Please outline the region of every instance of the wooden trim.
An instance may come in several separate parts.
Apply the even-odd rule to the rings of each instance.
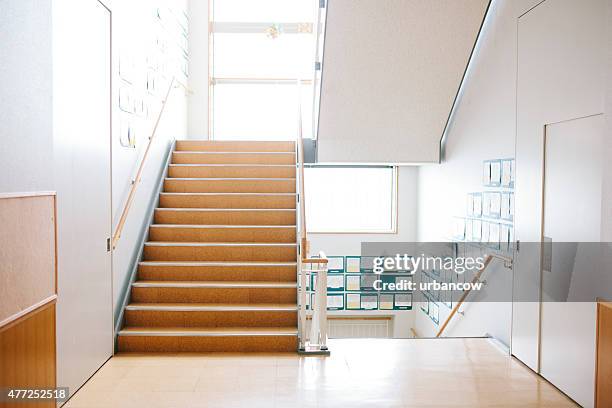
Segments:
[[[29,197],[48,196],[56,196],[56,192],[54,191],[39,191],[37,192],[20,192],[4,193],[0,193],[0,199],[21,198]]]
[[[45,310],[53,305],[57,303],[57,295],[53,295],[48,298],[41,301],[6,319],[0,323],[0,333],[20,323],[38,313]]]
[[[605,396],[603,391],[600,387],[600,376],[602,376],[600,364],[604,357],[608,359],[612,359],[610,355],[604,356],[601,355],[601,336],[602,324],[601,319],[604,308],[612,310],[612,301],[605,299],[597,298],[597,306],[596,313],[597,317],[596,330],[596,347],[595,370],[595,376],[594,399],[596,407],[603,407],[610,401],[604,401]]]
[[[54,192],[54,198],[53,202],[54,210],[53,208],[54,214],[54,251],[55,259],[54,263],[55,275],[55,291],[56,297],[59,292],[58,289],[58,268],[59,270],[58,263],[58,221],[57,198]],[[111,223],[112,225],[112,220]]]
[[[597,408],[598,404],[599,388],[598,382],[600,372],[599,361],[600,356],[599,355],[600,331],[600,324],[601,306],[602,302],[597,299],[596,314],[596,329],[595,350],[596,354],[595,355],[595,368],[594,395],[594,399],[595,407]]]

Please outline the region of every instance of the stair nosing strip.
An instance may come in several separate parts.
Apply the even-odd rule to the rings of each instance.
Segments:
[[[297,262],[228,262],[200,262],[196,261],[192,262],[170,261],[141,261],[138,265],[155,266],[228,266],[232,267],[237,266],[261,266],[265,267],[284,266],[297,266]]]
[[[247,246],[258,247],[264,247],[268,246],[277,247],[296,247],[298,243],[256,242],[192,242],[170,241],[148,241],[143,245],[148,246],[154,246],[165,247],[169,246],[194,247],[216,246],[239,247]]]
[[[228,164],[208,163],[198,164],[196,163],[172,163],[168,165],[171,167],[265,167],[272,167],[277,168],[281,167],[286,168],[296,168],[296,165],[286,164],[265,164],[253,163],[255,164],[241,163]]]
[[[253,211],[257,212],[268,211],[272,211],[276,212],[285,211],[295,212],[297,210],[294,208],[290,209],[268,208],[199,208],[177,207],[159,207],[154,210],[159,211],[203,211],[207,212],[220,211],[236,211],[234,212],[242,211]]]
[[[168,181],[174,180],[181,181],[208,181],[212,180],[219,181],[234,181],[238,180],[251,181],[294,181],[297,179],[294,177],[167,177],[163,180]]]
[[[291,192],[283,193],[270,193],[248,192],[161,192],[160,195],[200,195],[204,196],[211,195],[235,195],[258,196],[294,196],[298,193],[289,193]]]
[[[248,229],[256,229],[260,228],[269,229],[294,229],[297,227],[294,225],[240,225],[236,224],[216,225],[185,224],[151,224],[151,228],[185,228],[204,229],[217,228],[222,229],[226,228],[231,229],[237,229],[241,228]]]
[[[201,282],[177,282],[169,281],[153,283],[148,283],[148,281],[137,281],[132,283],[132,287],[145,288],[190,288],[235,289],[245,289],[249,288],[258,289],[292,289],[297,288],[297,283],[287,282],[280,282],[276,283],[272,282],[264,282],[260,283],[256,282],[247,283],[233,282],[217,282],[213,283]]]
[[[156,306],[140,305],[136,306],[132,305],[127,305],[125,310],[136,311],[175,311],[186,312],[209,311],[217,311],[221,312],[228,311],[242,311],[247,312],[252,311],[257,312],[261,311],[282,312],[290,312],[298,310],[297,306],[293,307],[281,307],[259,306],[255,307],[251,306],[250,307],[244,306],[190,306],[186,303],[185,305],[177,306]]]
[[[244,337],[251,336],[264,337],[271,336],[269,337],[284,336],[297,336],[297,330],[294,332],[277,332],[279,333],[262,331],[254,332],[223,332],[221,331],[217,332],[191,331],[193,332],[185,331],[159,331],[155,332],[145,331],[127,331],[121,330],[118,334],[125,337],[132,336],[163,337]]]
[[[270,152],[248,151],[243,152],[237,151],[179,151],[175,150],[172,154],[238,154],[243,155],[250,154],[273,155],[288,155],[295,156],[295,151],[279,152]]]

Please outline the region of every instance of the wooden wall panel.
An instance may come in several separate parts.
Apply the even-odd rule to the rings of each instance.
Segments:
[[[56,216],[55,193],[39,193],[0,194],[0,280],[0,388],[56,388],[56,312],[55,307],[57,294],[56,231]],[[37,401],[29,403],[17,402],[12,403],[0,402],[1,407],[55,407],[55,400],[41,402]]]
[[[5,326],[0,329],[0,388],[8,387],[31,388],[52,388],[56,387],[55,320],[55,301],[51,301],[45,305]],[[1,407],[55,407],[55,401],[48,402],[18,403],[0,403]]]
[[[612,303],[599,303],[598,308],[597,350],[596,391],[596,407],[601,408],[608,407],[612,407],[612,392],[609,391],[612,389]]]
[[[19,317],[23,313],[34,306],[38,306],[56,294],[55,227],[55,195],[51,193],[22,195],[0,195],[0,257],[1,261],[0,266],[0,327]]]

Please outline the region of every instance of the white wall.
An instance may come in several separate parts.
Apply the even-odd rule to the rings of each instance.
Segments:
[[[160,110],[162,100],[167,92],[170,79],[174,76],[183,83],[188,82],[181,72],[180,48],[175,37],[175,22],[183,19],[180,14],[187,11],[187,0],[163,0],[149,1],[141,0],[115,1],[111,5],[113,13],[113,129],[114,133],[112,146],[113,164],[112,170],[113,192],[113,231],[116,229],[125,203]],[[146,217],[155,197],[154,193],[160,176],[163,171],[164,161],[173,139],[184,139],[187,134],[187,94],[182,87],[172,89],[148,156],[143,175],[120,239],[113,253],[113,315],[118,316],[141,239],[148,221]],[[130,90],[136,98],[144,98],[149,107],[147,116],[124,112],[119,105],[119,96],[121,88]],[[127,121],[137,128],[135,148],[123,146],[118,139]],[[156,78],[155,89],[151,92],[146,90],[147,77],[152,71]],[[160,24],[156,16],[158,8],[162,10],[162,14],[166,20]],[[160,51],[159,42],[164,43],[165,52]],[[124,67],[129,64],[131,68],[126,76]]]
[[[605,145],[603,151],[604,157],[612,157],[612,139],[608,135],[612,135],[612,115],[608,113],[612,112],[612,75],[606,75],[604,85],[602,88],[604,95],[604,110],[607,114],[604,117],[605,124],[604,133],[607,136],[604,141]],[[609,176],[602,189],[602,236],[601,238],[603,242],[612,242],[612,183]],[[605,23],[604,53],[604,72],[612,72],[612,2],[608,1],[606,4]],[[608,175],[612,174],[612,160],[604,160],[604,174]]]
[[[514,157],[516,105],[516,27],[517,17],[538,2],[534,0],[511,1],[493,0],[489,10],[489,15],[463,87],[461,98],[456,108],[448,133],[445,159],[441,165],[425,165],[419,168],[419,184],[418,199],[419,211],[418,230],[419,240],[425,242],[446,241],[451,235],[452,217],[466,215],[466,193],[482,191],[482,161],[489,159]],[[506,345],[510,345],[511,311],[510,303],[473,303],[464,307],[465,315],[456,317],[456,323],[447,328],[446,336],[479,336],[487,334],[493,335]],[[432,336],[439,328],[422,313],[417,313],[417,330],[421,336]],[[501,276],[501,281],[495,283],[512,285],[512,279],[500,265],[492,265],[485,278],[491,281],[493,276]],[[441,322],[448,312],[441,306]]]
[[[2,173],[0,177],[0,192],[53,191],[53,174],[50,170],[53,158],[52,110],[52,93],[51,0],[3,0],[0,4],[0,47],[2,54],[0,61],[0,77],[2,81],[0,88],[0,163],[2,163]]]
[[[189,0],[190,32],[189,40],[190,56],[190,71],[189,86],[192,93],[189,96],[189,111],[188,134],[191,139],[208,139],[208,121],[209,97],[208,93],[209,53],[208,23],[209,15],[209,1],[199,0]]]

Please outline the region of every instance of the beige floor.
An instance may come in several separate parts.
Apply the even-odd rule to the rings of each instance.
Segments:
[[[302,358],[292,354],[260,355],[239,354],[179,355],[119,355],[111,359],[65,406],[69,408],[88,407],[318,407],[381,407],[576,407],[573,403],[552,386],[484,339],[396,340],[330,340],[331,358],[316,357]]]

